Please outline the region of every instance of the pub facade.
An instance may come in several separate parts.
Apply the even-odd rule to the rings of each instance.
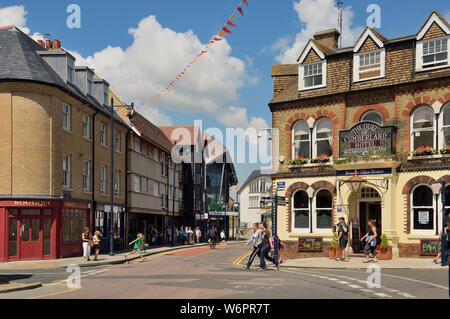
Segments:
[[[304,48],[296,64],[274,65],[272,71],[274,84],[272,100],[269,104],[273,119],[273,127],[279,131],[279,166],[272,177],[274,190],[279,184],[278,195],[286,197],[286,205],[278,207],[278,233],[282,241],[287,242],[287,258],[326,254],[326,246],[330,245],[338,218],[343,216],[351,226],[349,247],[351,252],[361,253],[363,248],[359,241],[368,231],[367,223],[371,219],[377,220],[377,233],[386,235],[392,248],[394,257],[422,256],[421,243],[428,240],[436,240],[450,209],[450,60],[448,54],[450,35],[450,24],[435,10],[414,35],[389,40],[372,28],[366,28],[352,48],[338,48],[339,32],[335,29],[317,32]],[[323,243],[322,249],[312,252],[302,252],[298,243],[314,237]],[[445,181],[446,203],[442,205],[440,195],[433,193],[432,184],[437,181]]]

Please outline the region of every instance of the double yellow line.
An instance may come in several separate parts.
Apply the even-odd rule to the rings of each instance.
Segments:
[[[243,261],[246,258],[251,255],[251,252],[248,252],[240,256],[235,260],[234,260],[233,264],[236,265],[240,265]]]

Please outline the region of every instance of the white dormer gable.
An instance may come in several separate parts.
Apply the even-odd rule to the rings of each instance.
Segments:
[[[312,48],[315,52],[322,60],[325,59],[325,56],[323,52],[321,51],[320,50],[312,40],[311,39],[301,55],[298,60],[299,63],[302,64],[308,55]]]
[[[304,91],[322,88],[326,88],[327,70],[327,61],[325,55],[314,42],[313,40],[310,40],[298,60],[299,64],[299,80],[298,87],[299,91]],[[312,61],[305,63],[308,57],[313,51],[316,55],[313,63]]]
[[[355,45],[354,49],[354,53],[360,52],[359,51],[365,42],[368,38],[369,37],[373,40],[380,49],[383,48],[384,48],[384,44],[374,33],[370,28],[366,28],[366,29],[363,34]]]
[[[433,12],[433,13],[426,23],[419,32],[417,36],[417,41],[418,41],[422,40],[433,24],[434,23],[435,23],[447,34],[445,35],[450,35],[450,29],[447,24],[442,20],[436,12]]]
[[[437,12],[433,12],[421,29],[417,35],[416,52],[416,71],[426,71],[435,69],[446,68],[450,66],[449,48],[450,46],[450,30],[449,26],[446,22]]]

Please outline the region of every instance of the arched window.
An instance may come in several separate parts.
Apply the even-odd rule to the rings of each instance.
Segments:
[[[300,120],[293,125],[292,137],[293,135],[293,159],[299,158],[303,158],[310,159],[310,129],[306,121]]]
[[[317,192],[314,199],[315,207],[314,218],[315,224],[314,222],[313,232],[326,230],[330,230],[332,227],[332,194],[328,190],[324,189]]]
[[[441,129],[439,130],[440,134],[439,138],[440,142],[440,148],[450,148],[450,102],[447,102],[442,108],[440,118],[440,123]]]
[[[378,111],[372,110],[365,112],[362,116],[360,120],[361,122],[366,121],[370,121],[376,123],[381,126],[383,125],[383,118],[381,114]]]
[[[446,186],[445,191],[445,200],[446,198],[445,205],[445,210],[446,222],[450,222],[450,184]]]
[[[321,155],[332,156],[332,123],[330,119],[326,118],[322,118],[315,122],[313,137],[314,146],[313,151],[313,157],[315,158]]]
[[[433,193],[430,187],[426,185],[421,185],[414,188],[412,192],[412,230],[418,232],[428,232],[432,233],[434,229],[435,225],[435,221],[433,199]]]
[[[300,190],[294,193],[293,200],[293,230],[301,232],[310,232],[310,214],[309,199],[307,194],[304,190]]]
[[[432,108],[428,106],[421,106],[415,110],[412,114],[411,119],[411,140],[412,150],[415,150],[420,147],[430,147],[435,148],[435,137],[434,133],[436,129],[436,118]]]

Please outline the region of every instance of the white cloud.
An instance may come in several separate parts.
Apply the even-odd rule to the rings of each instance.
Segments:
[[[308,40],[312,38],[315,32],[321,31],[332,28],[338,29],[338,9],[335,5],[335,0],[300,0],[294,3],[294,9],[297,13],[300,21],[304,27],[296,36],[294,44],[286,49],[286,38],[281,38],[271,46],[274,50],[279,49],[280,54],[275,58],[277,62],[285,64],[292,63],[296,63],[301,51],[305,46]],[[343,18],[343,46],[352,46],[363,31],[363,27],[352,27],[354,16],[351,6],[344,7]]]
[[[77,65],[86,64],[95,69],[96,73],[107,80],[116,94],[126,102],[134,101],[138,105],[158,93],[202,51],[204,45],[192,31],[178,33],[161,25],[153,15],[141,20],[137,28],[128,30],[134,39],[133,43],[125,49],[110,46],[85,58],[74,52],[77,59]],[[160,116],[165,117],[161,112],[162,108],[183,113],[198,113],[204,115],[216,116],[224,111],[224,105],[237,101],[239,97],[237,90],[243,86],[246,79],[251,83],[257,83],[254,77],[247,76],[245,62],[231,55],[231,48],[225,40],[211,46],[209,51],[201,60],[190,68],[194,71],[176,83],[176,87],[151,104],[136,108],[139,112],[145,113],[147,108],[153,108],[151,112],[159,112]]]
[[[448,22],[450,23],[450,10],[448,10],[444,15],[444,17],[447,21]]]
[[[25,33],[28,34],[31,30],[25,27],[27,19],[26,18],[27,12],[24,6],[20,5],[21,6],[12,6],[8,7],[0,8],[0,26],[5,26],[14,25],[19,28]]]
[[[229,128],[241,128],[245,129],[252,128],[267,128],[269,127],[267,123],[263,118],[259,117],[251,117],[250,121],[249,121],[246,108],[239,107],[235,106],[230,106],[226,108],[224,113],[217,116],[217,120],[224,125]]]

